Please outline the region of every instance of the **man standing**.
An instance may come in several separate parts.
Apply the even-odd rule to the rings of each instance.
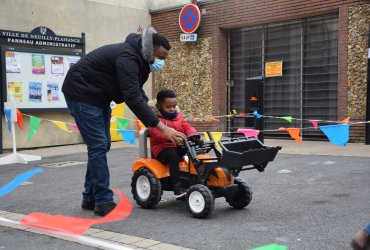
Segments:
[[[110,124],[111,112],[110,105],[111,101],[118,103],[125,102],[137,117],[148,127],[157,127],[172,143],[179,144],[185,139],[184,134],[166,126],[160,121],[147,104],[148,99],[143,90],[143,85],[147,80],[151,71],[155,72],[161,70],[171,48],[170,44],[166,37],[157,33],[152,27],[148,27],[142,34],[130,34],[123,43],[107,45],[92,51],[71,67],[64,81],[62,89],[66,100],[69,111],[74,118],[84,141],[87,146],[88,154],[87,170],[85,180],[81,209],[94,210],[95,214],[103,216],[113,210],[116,205],[113,201],[113,193],[109,187],[110,178],[106,155],[110,148]]]

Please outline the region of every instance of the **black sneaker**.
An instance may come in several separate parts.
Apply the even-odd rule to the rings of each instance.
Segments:
[[[100,216],[104,216],[111,212],[116,206],[116,203],[112,201],[108,201],[110,202],[104,203],[105,204],[95,206],[94,214],[95,212],[95,214]]]
[[[85,210],[94,210],[95,208],[95,201],[91,200],[83,200],[81,206],[82,209]]]

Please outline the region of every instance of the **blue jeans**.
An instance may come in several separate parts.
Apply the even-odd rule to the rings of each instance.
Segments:
[[[107,153],[110,149],[111,144],[110,129],[111,109],[109,105],[104,108],[94,106],[73,100],[67,97],[65,97],[69,112],[73,116],[78,127],[81,135],[84,141],[87,146],[88,154],[87,172],[86,172],[83,196],[84,201],[94,201],[97,206],[113,200],[113,193],[109,186],[110,175],[107,163]]]

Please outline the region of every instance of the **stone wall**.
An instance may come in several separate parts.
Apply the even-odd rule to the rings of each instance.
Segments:
[[[349,7],[349,23],[348,30],[349,28],[348,43],[348,73],[347,71],[348,79],[348,115],[353,119],[357,119],[364,120],[366,115],[367,76],[368,64],[368,44],[370,20],[370,4],[360,4]]]
[[[212,98],[213,94],[212,87],[212,43],[211,38],[202,38],[193,43],[189,42],[172,41],[171,43],[172,47],[169,58],[166,60],[166,64],[163,70],[155,74],[155,81],[153,94],[154,98],[158,91],[165,88],[174,90],[177,95],[179,102],[179,106],[185,118],[193,117],[194,118],[204,118],[208,115],[212,115]]]

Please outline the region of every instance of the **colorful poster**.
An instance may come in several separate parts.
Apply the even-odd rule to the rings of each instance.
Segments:
[[[283,68],[283,61],[278,61],[274,62],[266,62],[265,67],[265,77],[275,77],[282,76],[283,74],[282,70]]]
[[[8,51],[5,52],[6,69],[6,73],[20,73],[21,71],[21,67],[20,54],[16,52]]]
[[[23,82],[8,82],[8,101],[17,102],[21,103],[23,100],[22,83]]]
[[[116,129],[117,127],[118,118],[120,117],[124,117],[124,104],[116,104],[116,103],[112,101],[110,105],[110,106],[112,110],[111,124],[111,128]],[[111,140],[113,141],[117,141],[122,140],[122,138],[121,134],[117,133],[117,130],[111,130]]]
[[[58,75],[63,75],[64,73],[64,58],[61,56],[52,56],[51,59],[51,74]]]
[[[45,56],[40,54],[32,54],[32,73],[38,75],[44,75],[45,73]]]
[[[60,101],[60,98],[59,87],[58,83],[52,83],[48,82],[47,85],[47,99],[48,103],[52,102],[56,102]]]
[[[29,101],[32,102],[41,102],[42,100],[42,83],[40,82],[29,82]]]
[[[81,58],[67,58],[68,65],[68,69],[74,64],[78,62],[80,59]]]

